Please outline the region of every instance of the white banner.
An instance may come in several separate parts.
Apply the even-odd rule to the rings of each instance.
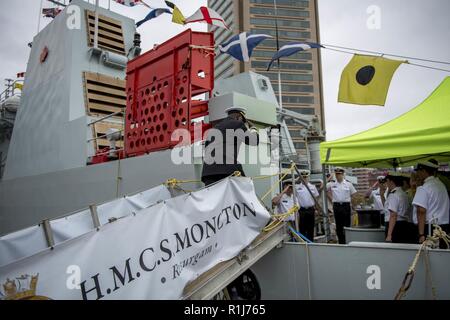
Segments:
[[[99,231],[93,231],[55,246],[53,250],[47,250],[0,268],[0,277],[2,298],[69,299],[180,299],[185,285],[220,262],[233,258],[256,238],[271,217],[256,197],[253,184],[250,178],[234,177],[196,192],[170,199],[101,227]]]
[[[164,184],[149,189],[130,196],[123,197],[106,202],[97,206],[97,210],[99,221],[101,225],[108,223],[110,218],[119,218],[130,215],[135,212],[148,207],[158,202],[171,198],[171,193]],[[0,266],[6,265],[15,261],[35,254],[49,247],[47,243],[42,225],[17,231],[0,237]],[[90,210],[85,209],[60,218],[50,220],[50,225],[55,243],[57,244],[64,241],[80,236],[93,230],[94,226]]]

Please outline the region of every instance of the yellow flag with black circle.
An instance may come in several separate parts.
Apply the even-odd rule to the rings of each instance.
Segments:
[[[344,69],[342,73],[339,88],[338,102],[363,105],[375,105],[384,106],[391,81],[394,74],[399,65],[408,61],[393,60],[381,57],[366,55],[361,55],[355,54],[352,59]]]

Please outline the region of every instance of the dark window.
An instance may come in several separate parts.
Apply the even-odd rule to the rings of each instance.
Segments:
[[[282,5],[300,7],[308,7],[309,5],[309,1],[288,0],[277,0],[277,5]],[[251,3],[262,4],[269,4],[273,5],[275,1],[271,0],[250,0]]]
[[[278,19],[277,23],[279,28],[280,27],[284,27],[303,28],[309,28],[310,26],[310,21],[292,20],[282,19]],[[252,18],[250,20],[250,24],[266,26],[271,26],[275,27],[276,25],[276,20],[274,19]]]
[[[314,77],[310,74],[296,74],[292,73],[290,74],[286,73],[282,73],[281,75],[281,79],[283,80],[292,81],[312,81]],[[258,72],[258,73],[268,77],[271,81],[275,81],[278,82],[278,73]]]
[[[291,137],[295,138],[299,138],[302,137],[301,131],[299,130],[289,130],[289,132],[291,136]]]
[[[278,16],[299,17],[309,17],[309,12],[307,11],[294,10],[282,9],[278,8],[277,11]],[[272,8],[252,7],[250,9],[250,13],[264,15],[270,15],[275,16],[275,10]]]
[[[314,97],[310,96],[283,96],[282,99],[284,103],[299,104],[297,103],[304,104],[313,104],[314,102]]]
[[[281,62],[281,69],[294,70],[312,70],[312,64],[302,63],[293,63]],[[269,63],[268,61],[252,61],[251,64],[252,68],[267,68],[267,67]],[[271,66],[273,67],[277,67],[277,63],[276,62]]]
[[[311,37],[311,33],[309,32],[296,31],[278,30],[278,36],[280,37],[296,39],[308,39]],[[276,37],[276,30],[274,29],[268,29],[252,28],[251,31],[252,33],[261,34],[267,34]]]
[[[306,147],[304,142],[294,142],[294,147],[297,149],[305,149]]]
[[[296,85],[292,84],[286,85],[288,84],[282,84],[282,90],[285,92],[304,92],[311,93],[315,90],[314,89],[312,85]]]
[[[314,115],[315,113],[315,109],[313,108],[305,108],[291,107],[285,106],[284,108],[288,110],[296,112],[301,114],[308,115]]]

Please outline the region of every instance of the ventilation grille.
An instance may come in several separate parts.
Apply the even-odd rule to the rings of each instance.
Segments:
[[[119,130],[123,130],[123,114],[126,106],[125,81],[123,80],[96,73],[83,72],[86,114],[91,117],[92,121],[109,115],[116,114],[96,123],[91,126],[93,136],[100,139],[94,140],[95,148],[98,150],[108,146],[109,148],[109,143],[106,138],[98,138],[106,134],[109,128],[114,128]],[[123,148],[123,141],[116,141],[116,148]]]
[[[103,49],[125,55],[126,54],[125,49],[122,25],[120,21],[99,14],[98,33],[98,47]],[[88,45],[92,48],[94,44],[95,30],[95,12],[86,10],[86,16],[88,35]]]

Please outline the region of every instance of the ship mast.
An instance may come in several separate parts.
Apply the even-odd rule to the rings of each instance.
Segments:
[[[97,49],[98,47],[98,24],[99,16],[98,12],[99,4],[99,0],[96,0],[95,5],[95,26],[94,43],[94,49]]]

